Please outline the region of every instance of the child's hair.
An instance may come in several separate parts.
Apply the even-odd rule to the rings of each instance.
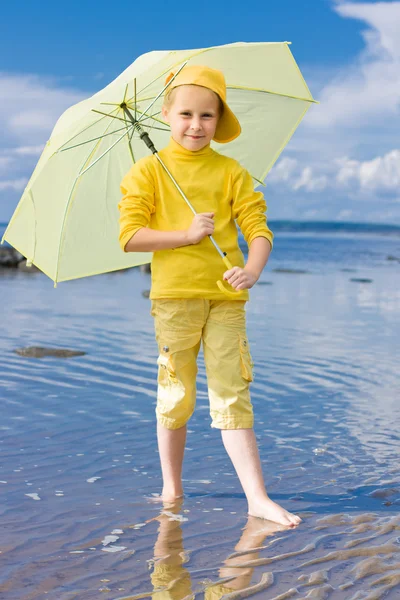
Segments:
[[[183,86],[178,86],[171,89],[169,89],[165,94],[163,104],[168,109],[170,109],[173,103],[175,95],[177,95],[175,93],[178,88]],[[224,109],[224,106],[220,96],[211,90],[208,91],[210,91],[218,98],[219,110],[219,116],[220,118],[222,114]],[[197,85],[195,84],[188,84],[191,85]],[[198,87],[203,87],[201,86],[195,86]]]

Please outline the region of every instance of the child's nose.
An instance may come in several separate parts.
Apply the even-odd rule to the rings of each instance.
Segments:
[[[197,117],[193,117],[191,123],[192,130],[193,129],[200,129],[201,127],[200,123],[200,119]]]

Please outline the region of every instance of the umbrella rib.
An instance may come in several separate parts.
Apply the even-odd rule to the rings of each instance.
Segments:
[[[126,95],[127,97],[129,83],[127,83],[125,89],[123,101],[124,103],[126,100]]]
[[[129,122],[125,119],[112,114],[103,112],[96,109],[91,109],[91,111],[108,117],[123,121],[124,123],[128,123]],[[120,107],[118,104],[118,109],[120,109]]]
[[[56,152],[63,152],[67,150],[73,149],[75,148],[86,144],[106,137],[114,134],[124,130],[126,128],[122,127],[121,128],[116,130],[91,139],[84,142],[81,142],[73,146],[67,147],[68,148],[63,148]]]
[[[153,114],[155,115],[148,115],[145,114],[147,113],[141,113],[141,111],[137,111],[140,112],[142,115],[147,115],[144,117],[141,120],[142,124],[144,120],[151,119],[161,124],[165,125],[166,123],[160,119],[158,119],[157,120],[156,115],[161,114],[161,110]]]
[[[129,129],[133,129],[133,125],[128,128],[127,128],[126,132],[121,135],[110,147],[106,150],[92,163],[85,169],[79,173],[77,177],[81,176],[91,168],[103,157],[120,141],[123,137],[129,133]]]
[[[106,116],[123,121],[125,123],[130,123],[127,120],[117,116],[106,113],[104,113],[95,109],[92,109],[92,112],[95,112],[103,115]],[[159,119],[156,119],[154,115],[148,115],[144,118],[147,119],[152,119],[160,123],[165,124],[165,122]],[[129,105],[131,104],[126,104],[128,108],[135,108]],[[161,110],[154,114],[156,115],[161,114]],[[147,113],[142,113],[141,111],[137,109],[138,112],[142,114],[146,114]],[[164,131],[168,131],[170,130],[166,130]]]
[[[145,86],[141,89],[141,93],[160,79],[165,76],[166,72],[171,70],[172,66],[165,71],[163,72]],[[175,75],[173,79],[174,79],[187,63],[189,61],[185,61],[184,63],[179,70]],[[168,82],[164,89],[171,83],[169,82]],[[176,64],[181,64],[181,61],[178,63]]]
[[[258,88],[254,88],[243,86],[231,85],[227,85],[227,89],[235,89],[239,90],[252,91],[285,97],[286,97],[307,102],[319,104],[319,102],[313,99],[299,97],[294,95],[286,94]]]
[[[153,130],[155,130],[167,132],[169,133],[170,131],[170,129],[163,128],[154,126],[155,125],[147,125],[143,124],[140,126]]]
[[[136,122],[140,122],[143,117],[144,114],[147,114],[148,110],[152,107],[157,100],[164,92],[170,85],[187,63],[187,60],[178,70],[174,75],[156,96],[149,106],[143,111],[142,116]]]
[[[72,140],[86,131],[91,127],[97,124],[101,121],[101,118],[100,118],[87,126],[67,140],[57,151],[57,152],[67,144],[72,141]],[[105,116],[113,116],[110,114],[104,113]]]
[[[62,152],[73,149],[91,142],[102,139],[106,137],[125,130],[123,126],[122,128],[116,130],[91,139],[84,142],[81,142],[75,145],[64,148],[64,147],[57,151],[57,153]],[[170,129],[161,128],[150,125],[142,124],[143,127],[149,128],[153,130],[157,130],[161,131],[170,132]],[[120,120],[124,121],[126,125],[130,123],[126,120],[120,119]],[[158,122],[162,123],[164,122],[154,119]],[[146,118],[153,118],[150,116]]]

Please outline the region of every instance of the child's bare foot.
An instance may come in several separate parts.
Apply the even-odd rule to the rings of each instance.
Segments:
[[[172,503],[173,503],[183,498],[183,491],[182,489],[178,490],[174,489],[169,490],[163,489],[163,490],[160,497],[161,498],[163,502]]]
[[[161,493],[163,494],[158,495],[154,495],[146,498],[150,501],[150,502],[168,504],[174,504],[179,501],[183,499],[184,495],[182,493],[181,495],[167,494]]]
[[[256,500],[250,503],[249,504],[249,508],[248,515],[269,520],[284,526],[295,527],[301,523],[301,518],[287,511],[269,498],[267,497],[260,500]]]

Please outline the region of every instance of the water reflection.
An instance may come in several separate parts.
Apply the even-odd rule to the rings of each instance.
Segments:
[[[153,592],[151,596],[152,600],[191,600],[200,590],[194,591],[190,574],[185,565],[189,560],[189,554],[184,550],[183,534],[181,523],[185,518],[180,514],[183,501],[172,504],[164,505],[164,509],[156,519],[159,523],[158,536],[154,547],[153,570],[151,577]],[[219,570],[219,578],[216,582],[209,581],[203,582],[204,600],[219,600],[223,598],[230,598],[233,592],[241,590],[248,590],[255,566],[248,566],[249,560],[253,564],[258,557],[267,536],[271,536],[286,529],[274,523],[249,516],[240,538],[235,547],[235,552],[226,558],[222,566]],[[264,590],[272,584],[273,578],[271,573],[265,573],[262,578],[260,583],[252,587],[252,592]],[[137,596],[130,596],[132,600]]]

